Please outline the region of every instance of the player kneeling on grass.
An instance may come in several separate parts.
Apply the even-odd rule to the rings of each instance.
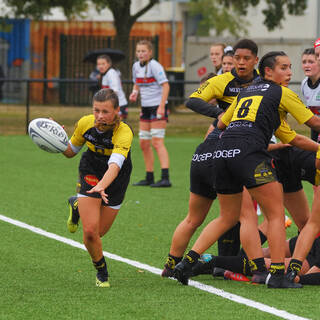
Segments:
[[[82,155],[79,166],[79,172],[78,195],[68,200],[72,204],[71,215],[68,221],[69,231],[75,232],[79,219],[76,214],[78,209],[83,225],[83,237],[84,243],[92,259],[94,266],[97,270],[96,285],[100,287],[109,287],[107,265],[103,255],[101,238],[111,228],[123,201],[130,177],[132,166],[130,155],[130,150],[133,137],[133,133],[129,126],[119,120],[119,104],[117,94],[112,89],[102,89],[93,96],[93,114],[82,117],[78,122],[75,130],[69,142],[67,150],[63,153],[66,157],[70,158],[76,155],[84,144],[89,148]]]

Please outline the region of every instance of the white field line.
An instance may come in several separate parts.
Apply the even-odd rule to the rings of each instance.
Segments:
[[[279,310],[273,307],[233,294],[220,289],[218,289],[212,286],[206,285],[197,281],[189,280],[189,285],[196,288],[221,297],[259,310],[267,313],[272,314],[281,318],[291,320],[310,320],[307,318],[301,317],[287,312],[284,310]],[[6,222],[25,229],[29,230],[33,232],[41,235],[64,243],[74,247],[86,250],[85,246],[78,242],[46,231],[41,229],[16,220],[10,218],[2,215],[0,215],[0,219]],[[142,269],[158,275],[160,275],[162,271],[161,269],[154,267],[129,259],[104,251],[103,252],[104,256],[108,257],[110,259],[122,262],[140,269]],[[269,289],[268,292],[272,292],[273,289]]]

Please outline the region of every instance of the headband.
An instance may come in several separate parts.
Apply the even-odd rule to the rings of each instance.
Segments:
[[[320,38],[318,38],[314,43],[314,48],[320,47]]]

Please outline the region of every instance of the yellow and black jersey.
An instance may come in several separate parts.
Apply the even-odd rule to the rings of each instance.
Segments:
[[[256,70],[254,70],[254,74],[252,79],[246,80],[239,78],[234,68],[232,71],[213,77],[209,79],[200,86],[195,92],[191,94],[189,98],[199,98],[206,102],[208,102],[213,99],[217,99],[220,109],[226,110],[236,97],[242,89],[248,86],[258,79],[260,78]]]
[[[242,90],[238,96],[228,109],[221,119],[224,124],[227,125],[226,136],[233,136],[254,135],[257,139],[262,137],[267,146],[273,133],[284,143],[289,143],[297,134],[291,129],[285,120],[288,112],[301,124],[309,120],[314,115],[302,102],[298,96],[292,90],[269,81],[261,80]]]
[[[133,137],[133,133],[131,129],[126,123],[120,122],[118,126],[117,125],[115,129],[104,132],[99,132],[94,126],[94,122],[95,120],[93,115],[88,115],[81,118],[76,125],[75,130],[70,140],[71,144],[77,148],[79,148],[86,144],[90,150],[98,154],[107,156],[108,157],[113,153],[117,153],[123,155],[126,159],[131,147]]]

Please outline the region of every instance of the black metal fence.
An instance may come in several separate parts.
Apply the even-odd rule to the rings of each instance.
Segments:
[[[60,79],[71,79],[75,78],[80,79],[88,79],[90,74],[95,68],[95,64],[89,63],[83,63],[83,59],[86,54],[87,53],[92,50],[106,48],[115,48],[115,37],[79,35],[60,35]],[[87,83],[82,84],[69,82],[59,82],[59,103],[66,105],[87,105],[91,94]],[[136,45],[140,40],[145,39],[149,40],[153,45],[153,51],[155,59],[158,59],[159,51],[159,36],[147,37],[132,36],[129,40],[126,53],[127,57],[127,64],[132,66],[135,60],[135,53]],[[48,87],[44,84],[44,97],[47,98]],[[131,89],[127,85],[123,87],[125,92],[127,95]],[[46,71],[43,77],[47,78]],[[115,67],[120,67],[120,65],[115,64]],[[131,74],[131,69],[128,76],[128,79]],[[122,82],[125,84],[128,82],[124,81]],[[44,57],[47,57],[46,52]]]
[[[85,87],[87,88],[91,85],[96,83],[94,81],[87,79],[36,79],[32,78],[20,79],[16,79],[2,78],[1,82],[9,84],[15,84],[21,86],[25,85],[25,90],[26,92],[25,99],[26,117],[25,122],[26,134],[30,118],[30,109],[31,101],[30,96],[31,88],[32,84],[37,83],[41,83],[45,85],[45,87],[58,87],[62,85],[66,87],[71,86],[77,89],[72,92],[78,92],[79,95],[85,95],[79,100],[81,103],[77,104],[77,99],[73,99],[71,103],[68,104],[58,103],[58,105],[81,106],[91,106],[92,93],[91,95],[86,91],[80,89]],[[173,109],[177,105],[184,104],[186,98],[184,95],[184,89],[185,85],[191,85],[198,86],[199,81],[190,81],[178,80],[172,81],[168,80],[171,88],[169,98],[168,97],[169,108]],[[125,87],[129,90],[131,90],[133,83],[129,80],[123,80],[122,82]],[[83,103],[84,101],[87,103]]]

